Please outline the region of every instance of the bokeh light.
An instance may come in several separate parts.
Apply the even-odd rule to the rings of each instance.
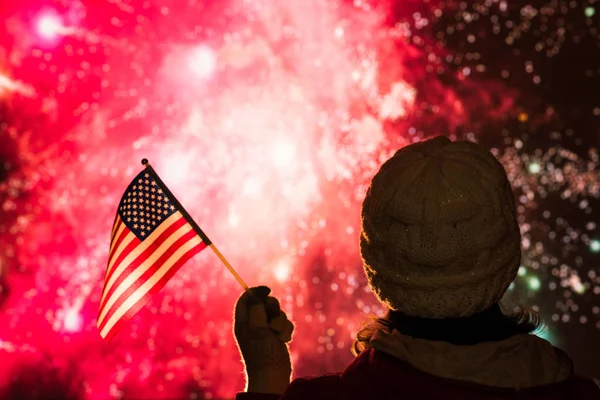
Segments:
[[[215,71],[217,66],[217,61],[215,52],[207,46],[201,45],[191,50],[191,54],[189,56],[188,64],[191,70],[197,77],[205,79],[210,78]]]
[[[530,277],[528,283],[530,288],[535,291],[539,290],[541,285],[540,280],[536,277]]]
[[[81,329],[82,325],[82,319],[77,309],[70,309],[65,312],[64,323],[64,328],[69,332],[75,332]]]
[[[590,90],[600,77],[596,58],[598,35],[594,6],[591,2],[423,1],[368,1],[316,0],[312,2],[227,0],[223,2],[165,0],[161,2],[111,0],[107,1],[3,1],[0,38],[0,389],[22,382],[62,386],[80,398],[227,398],[243,387],[242,365],[231,332],[232,308],[242,290],[212,252],[206,250],[184,266],[157,297],[135,317],[111,343],[103,343],[95,327],[107,258],[110,229],[120,197],[145,156],[248,284],[270,286],[297,327],[291,349],[297,377],[341,370],[351,358],[349,347],[366,314],[384,312],[366,286],[358,250],[360,205],[369,181],[382,162],[401,147],[439,134],[478,142],[491,149],[506,168],[514,187],[523,239],[523,263],[504,300],[536,309],[549,324],[543,337],[568,350],[581,374],[600,377],[595,354],[600,353],[600,281],[597,212],[600,194],[597,91]]]
[[[54,12],[48,12],[43,14],[38,18],[37,23],[37,30],[40,36],[45,39],[49,40],[53,40],[57,38],[60,34],[63,27],[61,19],[59,15]]]
[[[541,166],[537,163],[531,163],[529,167],[529,172],[533,174],[538,174],[541,170]]]
[[[591,6],[585,8],[585,15],[590,18],[594,16],[595,14],[595,8]]]

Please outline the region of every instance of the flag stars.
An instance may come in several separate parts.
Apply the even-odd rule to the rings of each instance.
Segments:
[[[151,234],[161,223],[169,218],[178,209],[168,194],[168,189],[162,189],[160,184],[155,181],[155,177],[149,172],[144,171],[133,180],[118,206],[118,214],[136,236],[142,241]]]

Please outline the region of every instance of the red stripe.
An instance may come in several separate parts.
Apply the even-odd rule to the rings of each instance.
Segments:
[[[132,294],[158,271],[171,256],[174,253],[183,245],[196,235],[192,228],[190,231],[186,233],[172,244],[146,271],[121,294],[107,311],[103,320],[99,328],[102,329],[106,324],[110,317]]]
[[[116,258],[110,270],[107,269],[107,273],[105,279],[105,286],[117,268],[123,260],[130,253],[142,242],[138,238],[134,236],[128,244],[124,247],[120,253],[115,254]],[[129,229],[125,226],[124,232],[130,233]]]
[[[121,220],[119,216],[119,213],[117,212],[115,219],[112,226],[113,228],[110,240],[112,244],[112,242],[117,231],[118,231],[118,227],[114,226],[117,225]]]
[[[138,246],[141,242],[136,236],[131,243],[120,253],[119,258],[115,262],[111,270],[106,278],[105,282],[107,282],[126,256]],[[147,249],[147,250],[153,248],[153,244],[155,248],[159,239],[161,240],[160,245],[164,239],[159,238],[164,238],[164,233],[171,230],[172,226],[178,224],[177,226],[181,226],[183,224],[184,218],[182,215],[179,219],[172,223],[172,225],[163,232],[158,239],[152,241]],[[130,231],[126,226],[125,228],[129,233]]]
[[[130,232],[126,226],[123,230],[112,248],[109,255],[106,273],[105,271],[104,285],[102,293],[103,297],[106,289],[106,283],[108,279],[109,273],[112,272],[108,270],[111,263],[111,260],[114,256],[117,249],[126,236]],[[119,227],[124,224],[119,217],[117,223]],[[115,235],[116,233],[118,231],[115,231]]]
[[[127,227],[125,227],[117,239],[109,255],[107,267],[110,265],[110,261],[114,256],[117,249],[121,243],[130,231]],[[119,225],[123,225],[123,223],[119,218]]]
[[[109,298],[121,282],[125,279],[148,258],[155,252],[156,252],[163,243],[182,226],[186,223],[185,218],[181,217],[173,223],[158,236],[148,247],[148,248],[132,261],[122,272],[117,278],[102,302],[100,308],[101,312]],[[105,281],[105,286],[122,260],[127,256],[123,256],[116,262]],[[126,253],[128,254],[134,249],[132,249]],[[135,247],[140,243],[138,240]]]
[[[105,338],[109,342],[122,327],[126,323],[142,308],[146,305],[151,298],[163,288],[168,281],[181,267],[184,264],[195,255],[206,248],[206,244],[203,242],[188,251],[177,261],[173,265],[161,279],[157,283],[157,284],[142,297],[111,327]]]

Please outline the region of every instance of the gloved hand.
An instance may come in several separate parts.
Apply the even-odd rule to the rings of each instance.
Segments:
[[[272,393],[280,394],[284,392],[289,383],[292,369],[289,352],[286,343],[291,340],[294,326],[287,318],[286,314],[281,310],[279,302],[276,298],[268,296],[271,291],[268,287],[260,286],[249,289],[250,293],[244,292],[235,305],[234,326],[234,331],[237,343],[245,363],[248,384],[247,392]]]

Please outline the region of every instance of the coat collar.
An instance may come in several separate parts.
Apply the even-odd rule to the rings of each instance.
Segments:
[[[573,375],[572,361],[560,350],[553,347],[549,342],[534,335],[521,334],[502,341],[482,343],[470,346],[459,346],[444,342],[423,340],[405,336],[396,331],[388,332],[380,329],[373,336],[370,343],[372,348],[405,361],[420,371],[439,377],[502,388],[525,389],[565,381]]]

